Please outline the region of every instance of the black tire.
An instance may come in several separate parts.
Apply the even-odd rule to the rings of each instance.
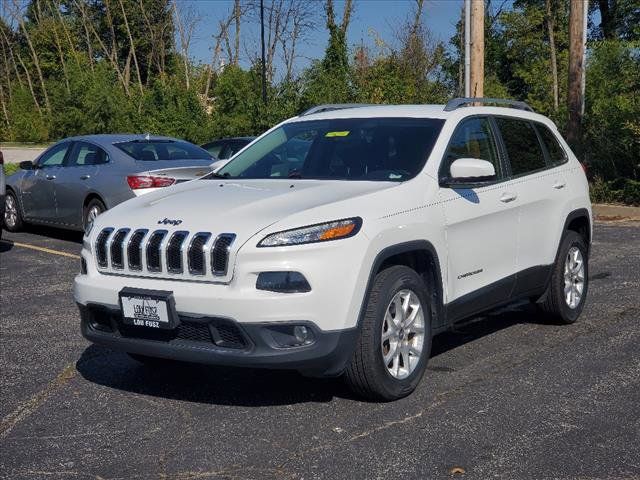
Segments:
[[[404,397],[413,392],[423,376],[431,352],[431,314],[429,305],[427,288],[421,277],[413,270],[405,266],[393,266],[382,271],[376,275],[367,299],[359,337],[354,353],[344,375],[347,384],[354,393],[371,400],[391,401]],[[385,315],[394,296],[402,290],[408,290],[415,293],[420,302],[424,320],[424,335],[421,355],[413,371],[405,378],[399,379],[392,376],[382,356],[383,341],[382,336]]]
[[[99,213],[103,213],[106,209],[104,203],[98,199],[93,198],[86,206],[83,211],[83,228],[85,231],[89,220],[89,216],[90,212],[94,209],[99,209]]]
[[[554,322],[564,324],[572,324],[578,319],[584,307],[588,291],[589,281],[588,252],[587,244],[582,236],[575,232],[571,231],[567,231],[564,236],[561,243],[548,287],[543,297],[538,304],[539,308],[548,318]],[[572,309],[569,305],[565,296],[565,263],[570,252],[574,247],[579,250],[582,257],[584,268],[583,279],[584,277],[584,285],[579,302]]]
[[[2,220],[2,223],[7,231],[14,232],[18,232],[22,230],[24,226],[24,222],[18,200],[14,192],[12,191],[7,191],[5,198],[5,216]],[[11,201],[15,207],[15,220],[12,225],[6,221],[10,206]]]

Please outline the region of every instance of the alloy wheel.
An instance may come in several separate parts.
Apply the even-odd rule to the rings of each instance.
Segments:
[[[417,294],[410,289],[403,289],[396,293],[390,302],[385,312],[381,335],[381,352],[384,363],[390,375],[397,379],[403,379],[407,377],[413,372],[420,361],[424,349],[425,321],[423,307]]]
[[[569,308],[574,309],[579,305],[584,291],[585,281],[585,270],[584,259],[582,253],[578,247],[574,246],[570,248],[565,261],[564,276],[564,289],[565,301]]]
[[[11,195],[7,195],[5,199],[5,210],[4,219],[5,225],[11,229],[15,228],[17,221],[18,215],[17,206],[14,197]]]

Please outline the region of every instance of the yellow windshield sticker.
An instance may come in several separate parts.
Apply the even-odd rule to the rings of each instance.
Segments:
[[[345,137],[349,135],[350,131],[333,131],[331,132],[327,132],[325,135],[325,137]]]

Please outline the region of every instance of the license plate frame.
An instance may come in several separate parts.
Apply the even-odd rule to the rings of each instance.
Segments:
[[[173,330],[179,325],[179,319],[175,306],[175,300],[171,291],[142,289],[129,287],[125,287],[119,293],[119,302],[122,315],[122,324],[133,326],[147,330]]]

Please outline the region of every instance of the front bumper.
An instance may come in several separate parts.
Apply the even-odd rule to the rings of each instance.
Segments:
[[[213,317],[195,317],[180,315],[180,326],[174,331],[158,331],[122,325],[120,310],[96,304],[78,305],[81,317],[81,328],[83,336],[91,342],[124,352],[205,364],[295,370],[310,376],[335,376],[342,373],[351,357],[357,340],[358,328],[333,331],[322,331],[310,322],[301,322],[313,331],[315,341],[310,345],[285,348],[278,346],[270,333],[275,323],[239,323],[229,319]]]

